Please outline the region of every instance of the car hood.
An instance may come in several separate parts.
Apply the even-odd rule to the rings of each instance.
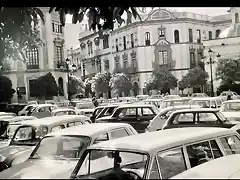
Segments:
[[[22,163],[16,165],[8,169],[1,172],[0,175],[0,179],[36,179],[34,178],[41,179],[68,179],[70,176],[72,172],[78,161],[57,160],[50,160],[44,159],[46,160],[34,159],[28,159],[28,160]]]
[[[103,117],[96,119],[96,121],[103,120],[113,119],[112,118],[111,116],[106,116],[104,117]]]
[[[12,146],[8,146],[2,147],[0,149],[0,155],[1,155],[7,158],[8,157],[12,157],[19,154],[19,155],[23,153],[27,153],[25,152],[29,151],[29,156],[32,151],[34,147],[32,146],[16,146],[10,145]]]
[[[240,119],[240,112],[221,112],[226,118],[231,117],[235,117]]]

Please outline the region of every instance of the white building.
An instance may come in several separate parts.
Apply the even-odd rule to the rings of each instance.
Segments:
[[[31,96],[31,86],[35,79],[49,72],[53,74],[58,85],[62,88],[64,93],[60,95],[67,97],[67,75],[64,71],[65,68],[61,69],[60,70],[61,64],[64,68],[64,62],[65,57],[64,48],[65,44],[64,37],[64,30],[61,25],[59,16],[58,12],[54,12],[51,14],[49,14],[49,8],[45,8],[41,7],[41,9],[44,14],[45,24],[39,21],[40,33],[40,37],[44,43],[44,46],[40,47],[37,49],[31,49],[25,53],[27,53],[28,61],[25,63],[20,60],[11,60],[7,62],[11,64],[8,70],[3,72],[3,75],[7,76],[11,79],[13,87],[16,90],[18,87],[24,93],[23,97],[23,101],[27,101],[35,98]],[[12,102],[17,101],[17,96],[15,92]]]
[[[239,45],[240,39],[240,20],[239,22],[240,8],[238,7],[231,7],[230,10],[231,23],[223,30],[218,39],[203,41],[203,44],[205,47],[204,51],[205,61],[209,62],[210,56],[208,52],[210,48],[214,53],[211,59],[215,62],[212,66],[213,83],[214,87],[214,92],[216,92],[218,87],[219,87],[221,81],[220,80],[216,80],[216,73],[217,63],[220,58],[227,58],[235,60],[236,59],[240,60],[240,43]],[[209,75],[211,74],[210,68],[210,64],[205,64],[205,68]],[[216,57],[219,53],[220,57]]]
[[[200,60],[203,53],[202,40],[216,39],[222,30],[228,27],[231,23],[231,17],[229,14],[213,17],[185,12],[170,11],[166,9],[157,9],[148,14],[143,10],[141,14],[143,21],[135,20],[129,25],[125,24],[104,35],[103,39],[98,38],[98,33],[84,32],[79,34],[79,38],[82,60],[82,76],[85,78],[99,72],[106,70],[111,72],[120,67],[125,68],[130,67],[129,73],[133,76],[131,80],[134,86],[134,95],[142,94],[144,90],[144,84],[148,78],[150,78],[154,66],[171,64],[171,71],[177,78],[179,80],[187,73],[189,69],[197,65]],[[177,88],[171,92],[173,93],[177,93]]]

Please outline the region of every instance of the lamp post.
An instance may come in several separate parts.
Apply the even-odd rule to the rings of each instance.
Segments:
[[[205,63],[210,65],[210,74],[211,88],[211,95],[213,98],[214,94],[214,88],[213,79],[212,64],[216,63],[217,62],[213,60],[213,58],[214,54],[216,53],[209,48],[208,52],[209,56],[209,61],[208,61]],[[219,52],[216,56],[218,59],[220,56]],[[203,60],[205,57],[202,57]]]
[[[68,100],[70,100],[69,86],[69,65],[70,61],[67,57],[66,61],[66,65],[67,75],[67,88]]]
[[[74,75],[74,71],[76,71],[77,67],[75,64],[72,64],[72,71]]]

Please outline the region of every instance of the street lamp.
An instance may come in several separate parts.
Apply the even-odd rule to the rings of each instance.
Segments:
[[[70,100],[69,86],[69,65],[70,61],[67,57],[66,61],[66,65],[67,75],[67,90],[68,96],[68,100]]]
[[[208,52],[209,56],[209,61],[208,61],[205,63],[210,65],[210,73],[211,87],[211,95],[213,98],[214,94],[214,88],[213,79],[212,64],[216,63],[217,62],[212,59],[215,52],[213,51],[209,48]],[[219,53],[215,56],[218,58],[221,57]],[[205,57],[200,58],[203,59],[205,59]]]

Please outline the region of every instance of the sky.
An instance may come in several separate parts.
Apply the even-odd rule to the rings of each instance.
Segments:
[[[205,15],[214,16],[218,15],[227,14],[227,11],[231,8],[229,7],[215,7],[217,8],[211,7],[170,7],[166,7],[167,9],[171,9],[179,11],[183,11],[195,13]],[[71,23],[71,15],[67,15],[66,20],[67,23]]]

